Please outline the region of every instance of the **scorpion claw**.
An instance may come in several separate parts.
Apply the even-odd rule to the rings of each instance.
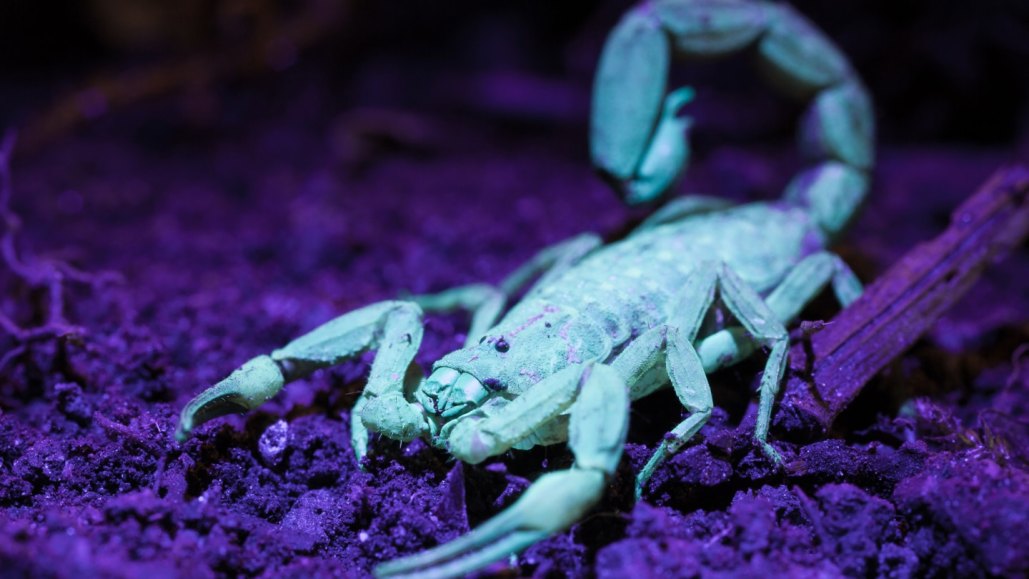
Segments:
[[[573,524],[595,503],[603,492],[605,481],[604,473],[596,470],[575,469],[546,474],[532,484],[515,504],[466,535],[455,540],[419,554],[380,565],[374,570],[377,577],[417,576],[422,579],[462,576],[519,552],[531,545]]]
[[[196,427],[212,419],[229,414],[246,412],[257,407],[276,394],[285,385],[281,369],[270,356],[259,356],[248,361],[222,381],[199,394],[186,405],[181,414],[174,438],[180,442],[185,441]]]
[[[393,439],[406,442],[428,433],[428,426],[424,413],[416,406],[408,402],[398,393],[390,393],[369,400],[362,410],[360,418],[366,427],[373,431],[382,433]]]

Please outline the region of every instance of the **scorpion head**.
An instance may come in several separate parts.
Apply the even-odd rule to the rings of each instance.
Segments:
[[[527,301],[514,308],[501,324],[492,329],[475,344],[448,354],[434,365],[434,371],[415,393],[415,397],[428,414],[443,422],[449,422],[478,408],[491,399],[499,397],[513,399],[541,380],[570,365],[605,357],[610,350],[610,340],[597,326],[570,308],[562,308],[537,301]]]

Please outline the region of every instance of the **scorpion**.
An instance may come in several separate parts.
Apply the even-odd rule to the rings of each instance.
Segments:
[[[694,436],[711,416],[713,401],[707,374],[766,349],[753,441],[774,464],[783,460],[767,439],[773,407],[787,361],[789,337],[785,328],[813,298],[829,287],[844,308],[861,294],[862,284],[840,258],[826,250],[856,213],[868,190],[873,159],[874,116],[867,91],[839,49],[807,19],[787,4],[757,0],[650,0],[625,13],[605,43],[595,78],[590,124],[590,156],[604,179],[631,205],[660,201],[675,187],[690,157],[686,134],[692,121],[679,110],[694,97],[689,86],[665,93],[671,56],[711,58],[749,49],[776,85],[809,103],[800,123],[799,147],[808,165],[788,184],[782,200],[734,206],[711,196],[686,196],[668,202],[622,240],[606,245],[594,234],[584,234],[544,249],[497,285],[472,284],[429,295],[372,304],[332,320],[267,355],[258,356],[194,398],[182,411],[175,437],[184,441],[197,426],[218,416],[255,409],[292,381],[375,350],[366,386],[353,407],[350,439],[359,464],[367,452],[370,431],[402,442],[421,437],[471,465],[508,451],[567,441],[575,460],[569,468],[541,475],[512,506],[464,536],[424,552],[377,566],[376,575],[460,576],[502,560],[575,523],[600,500],[623,454],[631,402],[670,386],[688,413],[665,437],[635,478],[637,500],[656,469]],[[436,362],[427,378],[413,360],[423,336],[422,313],[457,310],[472,314],[466,344]]]

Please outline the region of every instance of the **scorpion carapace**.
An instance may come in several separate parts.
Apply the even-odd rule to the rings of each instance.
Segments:
[[[267,355],[257,357],[191,401],[182,412],[177,435],[181,441],[201,423],[224,414],[257,407],[293,379],[376,349],[367,385],[353,408],[351,442],[359,459],[367,453],[369,429],[399,441],[423,437],[470,464],[515,449],[567,441],[576,459],[570,468],[539,477],[514,505],[467,535],[432,550],[377,567],[377,575],[457,576],[480,569],[573,524],[599,500],[622,455],[631,401],[670,386],[688,413],[663,439],[636,479],[638,498],[656,469],[701,429],[714,407],[706,374],[767,347],[769,352],[761,382],[754,441],[773,462],[783,460],[767,440],[772,408],[786,364],[788,339],[785,327],[828,284],[841,304],[847,305],[861,293],[861,285],[843,262],[824,249],[845,227],[865,196],[873,156],[871,107],[864,88],[838,49],[806,19],[785,4],[745,0],[657,0],[639,5],[622,19],[605,46],[595,83],[590,147],[597,168],[630,203],[651,201],[668,192],[683,171],[688,157],[685,133],[690,121],[678,112],[692,97],[691,88],[664,93],[671,53],[705,58],[751,48],[762,66],[792,93],[812,102],[801,124],[801,152],[813,163],[789,184],[783,201],[733,207],[715,198],[689,196],[667,203],[624,240],[605,246],[596,235],[585,234],[544,250],[496,286],[477,284],[408,300],[376,303],[337,318]],[[428,378],[412,363],[422,338],[423,311],[469,310],[473,316],[466,346],[438,360]],[[712,325],[711,308],[721,308],[730,322]],[[523,299],[508,310],[508,300],[525,291]]]

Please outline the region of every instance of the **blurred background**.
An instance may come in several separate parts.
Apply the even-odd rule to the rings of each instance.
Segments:
[[[22,149],[34,150],[113,113],[165,98],[176,104],[162,138],[186,138],[229,118],[273,92],[299,103],[314,76],[326,96],[319,105],[346,111],[355,107],[486,116],[497,122],[582,129],[586,120],[592,71],[605,35],[632,2],[624,0],[551,2],[539,0],[482,3],[473,1],[193,0],[8,0],[0,4],[0,125],[21,127]],[[886,143],[945,142],[1009,146],[1024,139],[1029,123],[1029,2],[1022,0],[984,0],[976,3],[930,0],[839,0],[829,3],[801,0],[793,3],[842,47],[870,87],[877,105],[881,140]],[[746,58],[682,68],[682,80],[717,89],[701,94],[701,143],[706,127],[729,131],[740,139],[776,139],[792,132],[795,109],[770,97],[757,97]],[[234,101],[224,96],[232,87],[259,90]],[[403,124],[403,120],[379,118],[377,122]]]

